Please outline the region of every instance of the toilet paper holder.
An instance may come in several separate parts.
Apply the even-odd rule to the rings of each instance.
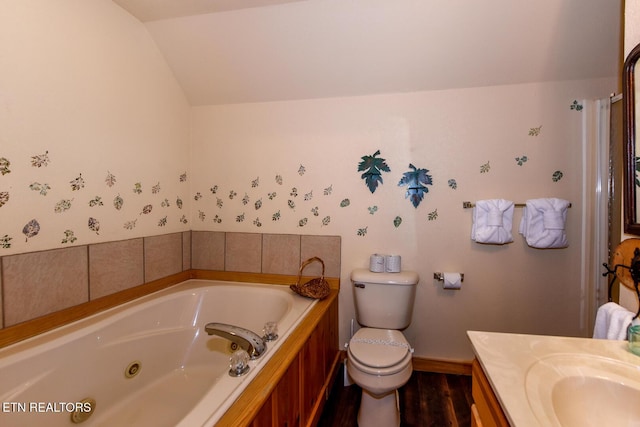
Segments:
[[[434,272],[434,279],[435,279],[442,282],[443,280],[444,282],[444,273],[442,272]],[[460,279],[462,283],[464,280],[464,274],[462,273],[460,273],[461,279]]]

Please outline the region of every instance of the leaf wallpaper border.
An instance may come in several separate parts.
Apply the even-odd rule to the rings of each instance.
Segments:
[[[24,183],[24,187],[38,196],[51,201],[51,215],[63,215],[81,210],[85,216],[84,220],[72,225],[67,224],[59,232],[59,243],[65,245],[83,243],[78,231],[83,227],[98,235],[113,227],[118,220],[122,229],[130,231],[144,223],[156,227],[165,227],[171,224],[187,225],[189,221],[182,211],[185,194],[167,194],[160,179],[138,179],[134,182],[124,183],[112,172],[115,168],[106,167],[101,179],[104,191],[85,194],[88,184],[95,186],[97,182],[93,175],[83,173],[81,168],[62,182],[52,177],[66,175],[56,168],[56,151],[45,150],[22,159],[12,159],[0,152],[0,215],[3,208],[15,202],[12,188],[3,188],[2,176],[15,175],[16,169],[24,173],[23,165],[28,165],[35,171],[45,171]],[[246,223],[256,229],[262,228],[266,223],[305,228],[315,225],[322,228],[332,226],[332,214],[353,215],[349,210],[355,197],[342,195],[333,201],[335,191],[334,184],[315,182],[313,187],[305,188],[296,181],[309,173],[309,167],[297,161],[292,161],[290,178],[278,171],[273,171],[273,180],[254,175],[247,178],[246,186],[234,182],[233,188],[224,188],[219,184],[213,183],[207,192],[195,191],[191,197],[194,204],[195,220],[209,223],[216,227],[223,227],[228,223]],[[417,162],[409,162],[407,168],[398,179],[397,186],[402,188],[405,197],[415,209],[419,208],[437,182],[428,168],[416,166]],[[393,172],[390,163],[379,148],[371,154],[362,155],[357,164],[357,172],[371,195],[375,195],[384,184],[384,176]],[[23,219],[21,230],[0,229],[0,249],[11,249],[20,231],[25,236],[27,244],[45,231],[44,221],[37,217]],[[522,171],[537,161],[521,148],[520,152],[512,154],[512,160]],[[526,136],[537,144],[545,139],[542,123],[527,128]],[[505,166],[490,157],[480,165],[478,173],[483,176]],[[362,218],[372,217],[385,207],[379,203],[369,203]],[[444,213],[432,206],[425,217],[425,221],[435,221]],[[566,175],[560,168],[551,172],[551,181],[558,184]],[[365,237],[372,230],[368,224],[362,224],[355,231],[356,236]],[[450,178],[443,183],[453,192],[459,189],[458,179]],[[396,230],[402,227],[403,217],[396,214],[390,226]],[[583,105],[574,99],[569,106],[572,111],[583,111]],[[180,172],[177,178],[178,185],[187,182],[187,172]],[[125,206],[131,212],[137,206],[137,214],[126,217]],[[204,209],[197,206],[205,200],[211,205]],[[288,192],[282,188],[291,180]],[[108,211],[108,222],[101,218]]]

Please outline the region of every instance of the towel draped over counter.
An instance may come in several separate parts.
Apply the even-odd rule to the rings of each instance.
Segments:
[[[598,339],[604,339],[623,340],[627,338],[627,329],[632,323],[634,313],[613,302],[608,302],[599,307],[597,311],[595,324],[593,338]]]

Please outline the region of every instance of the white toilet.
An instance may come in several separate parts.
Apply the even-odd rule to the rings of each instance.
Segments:
[[[406,384],[412,374],[412,348],[401,331],[410,325],[415,296],[416,286],[419,280],[418,273],[407,271],[396,273],[375,273],[365,269],[357,269],[352,272],[351,279],[354,289],[354,298],[358,323],[362,326],[353,336],[348,346],[347,371],[352,380],[362,388],[362,396],[358,416],[358,427],[397,427],[400,423],[400,418],[397,389]]]

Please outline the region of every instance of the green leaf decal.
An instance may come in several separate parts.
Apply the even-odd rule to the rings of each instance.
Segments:
[[[557,182],[561,180],[563,176],[563,173],[560,171],[555,171],[552,176],[552,180],[553,182]]]
[[[408,164],[412,171],[403,173],[403,177],[398,184],[398,186],[408,186],[407,190],[405,194],[405,198],[409,198],[416,209],[422,200],[423,200],[424,196],[429,190],[425,185],[432,185],[432,177],[428,174],[429,170],[416,168],[413,164]]]
[[[22,232],[26,237],[26,242],[30,238],[35,236],[39,233],[40,229],[40,225],[36,219],[33,219],[27,223],[23,228]]]
[[[9,192],[0,192],[0,207],[1,207],[9,201]]]
[[[68,229],[64,231],[64,237],[61,241],[62,244],[74,243],[77,239],[74,235],[74,231]]]
[[[358,164],[358,172],[364,171],[360,178],[364,179],[367,186],[373,194],[379,185],[383,183],[382,172],[390,172],[390,168],[386,163],[386,159],[375,157],[380,154],[380,150],[377,150],[373,155],[361,157],[362,161]]]
[[[0,247],[4,249],[8,249],[11,248],[11,240],[14,239],[6,234],[4,236],[0,238]]]
[[[10,173],[12,171],[9,169],[10,163],[10,161],[4,157],[0,157],[0,174],[3,175]]]
[[[88,220],[88,228],[93,231],[97,234],[99,234],[100,226],[100,224],[98,220],[92,217],[91,216]]]

